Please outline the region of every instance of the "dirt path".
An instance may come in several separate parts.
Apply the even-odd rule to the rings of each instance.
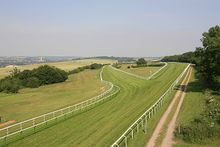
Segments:
[[[168,117],[168,116],[172,110],[173,107],[177,99],[180,98],[180,100],[174,115],[168,125],[168,128],[165,136],[162,142],[161,147],[168,147],[172,146],[173,142],[172,140],[173,136],[173,132],[175,128],[175,124],[176,120],[177,117],[185,95],[186,86],[183,86],[188,84],[191,74],[191,68],[190,68],[187,73],[187,74],[183,80],[181,84],[181,87],[185,87],[184,88],[177,91],[174,97],[169,105],[167,109],[162,116],[153,133],[151,137],[146,146],[147,147],[154,147],[159,136],[165,124]]]

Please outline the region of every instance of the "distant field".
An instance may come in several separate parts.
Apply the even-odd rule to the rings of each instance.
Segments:
[[[148,77],[149,76],[155,72],[159,69],[162,67],[149,67],[151,66],[147,67],[144,67],[132,68],[128,68],[129,65],[130,67],[133,65],[131,64],[122,64],[120,69],[126,71],[130,73],[136,74],[144,77]]]
[[[110,100],[88,111],[84,112],[58,124],[42,131],[34,134],[23,139],[17,141],[9,145],[14,146],[29,146],[34,144],[36,146],[86,146],[110,146],[128,127],[136,119],[160,97],[183,70],[186,66],[185,64],[181,64],[171,63],[165,68],[161,71],[162,74],[153,79],[148,81],[142,80],[136,78],[114,70],[111,68],[106,68],[104,71],[104,79],[112,82],[120,87],[121,89],[120,93]]]
[[[48,63],[36,64],[27,65],[21,66],[16,67],[21,70],[30,69],[28,70],[35,68],[36,68],[41,65],[45,65],[45,64],[57,67],[66,71],[68,71],[76,68],[79,67],[92,64],[92,63],[96,63],[105,64],[117,62],[113,60],[99,59],[86,59],[82,60],[75,60],[71,61],[57,62]],[[10,71],[14,68],[12,67],[6,67],[4,68],[0,68],[0,79],[10,74]]]

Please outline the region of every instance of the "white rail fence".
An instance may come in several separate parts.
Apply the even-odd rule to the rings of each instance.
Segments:
[[[147,110],[124,132],[111,146],[112,147],[116,147],[123,146],[127,147],[128,145],[128,140],[134,138],[134,133],[135,133],[139,132],[141,127],[143,128],[145,133],[147,132],[147,123],[150,118],[155,114],[162,105],[165,97],[166,97],[168,93],[172,91],[172,90],[177,84],[186,72],[190,66],[190,64],[188,64],[188,65],[184,70],[179,76],[171,85],[163,95]]]
[[[129,75],[143,80],[149,80],[158,73],[164,68],[168,65],[167,64],[166,62],[161,62],[165,64],[164,66],[163,66],[154,73],[148,77],[144,77],[139,75],[128,72],[127,72],[123,70],[118,69],[112,66],[111,66],[113,69],[121,72]]]
[[[150,76],[149,75],[148,80],[149,80],[153,77],[163,69],[168,65],[166,62],[161,62],[166,64],[158,70]]]
[[[69,114],[74,114],[72,113],[79,110],[83,110],[89,107],[105,100],[110,97],[111,97],[116,94],[120,91],[120,88],[118,86],[114,85],[110,82],[103,80],[102,74],[105,67],[105,65],[100,72],[100,78],[101,82],[106,84],[110,85],[110,88],[108,90],[101,94],[97,96],[87,100],[80,103],[63,108],[52,112],[48,113],[29,119],[0,129],[0,141],[4,139],[6,143],[7,138],[13,135],[20,134],[22,135],[23,132],[30,129],[33,129],[34,132],[37,125],[38,126],[44,124],[48,125],[47,124],[49,121],[56,120],[59,118],[67,116]],[[115,91],[114,89],[113,91],[113,87],[116,87]]]

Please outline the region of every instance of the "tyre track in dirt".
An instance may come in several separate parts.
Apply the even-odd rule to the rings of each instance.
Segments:
[[[176,93],[173,99],[164,113],[158,123],[151,137],[146,145],[146,147],[153,147],[156,145],[157,139],[158,139],[163,128],[166,123],[167,120],[169,115],[174,107],[175,106],[175,102],[179,99],[180,99],[177,107],[174,114],[168,124],[168,127],[166,131],[165,137],[164,137],[160,146],[163,147],[170,147],[172,146],[174,142],[173,141],[173,133],[175,129],[175,123],[179,112],[185,96],[186,87],[190,79],[192,71],[192,69],[190,68],[187,73],[180,86],[181,87]]]

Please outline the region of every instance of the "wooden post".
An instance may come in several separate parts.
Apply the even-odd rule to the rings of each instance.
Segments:
[[[20,130],[22,130],[23,129],[22,124],[21,122],[20,124]]]

